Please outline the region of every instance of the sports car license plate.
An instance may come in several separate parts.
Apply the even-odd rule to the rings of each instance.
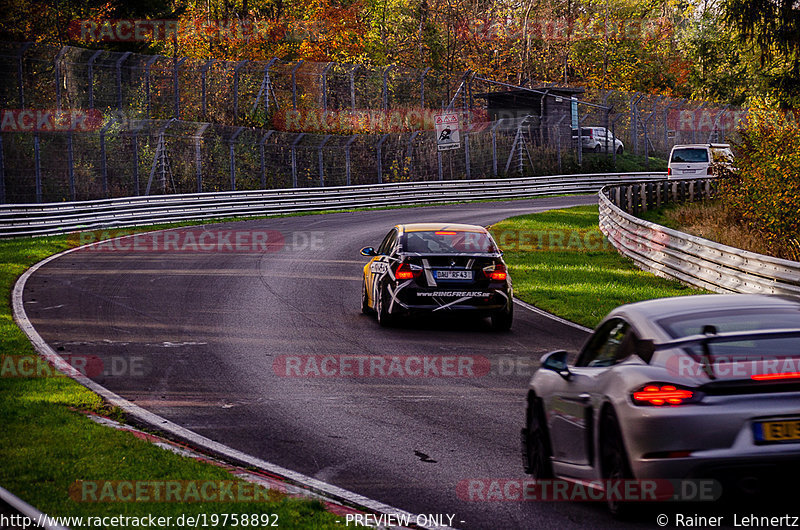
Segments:
[[[775,443],[800,442],[800,419],[791,419],[791,420],[756,422],[753,427],[754,431],[754,438],[757,443]]]
[[[473,280],[473,271],[469,270],[438,270],[434,271],[434,275],[437,280]]]

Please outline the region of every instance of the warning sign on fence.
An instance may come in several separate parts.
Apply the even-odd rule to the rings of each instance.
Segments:
[[[460,148],[459,116],[455,113],[436,115],[434,118],[434,122],[437,139],[438,150],[442,151]]]

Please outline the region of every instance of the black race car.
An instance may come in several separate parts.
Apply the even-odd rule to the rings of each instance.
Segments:
[[[362,248],[361,255],[373,257],[364,267],[362,289],[362,312],[367,313],[374,311],[380,325],[389,325],[397,316],[420,312],[441,313],[452,311],[467,311],[491,317],[493,328],[497,330],[510,330],[513,319],[513,293],[511,280],[501,253],[488,231],[484,227],[462,224],[426,223],[398,225],[390,230],[377,250],[372,247]]]

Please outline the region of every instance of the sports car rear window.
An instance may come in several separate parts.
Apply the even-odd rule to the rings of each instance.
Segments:
[[[405,251],[412,253],[434,253],[439,254],[462,253],[494,253],[498,251],[491,237],[487,233],[445,230],[438,231],[422,231],[408,232],[405,236]]]
[[[675,149],[672,154],[671,162],[686,163],[703,163],[709,161],[707,149],[701,148],[685,148],[683,149]]]
[[[697,313],[682,315],[659,320],[657,324],[665,330],[671,338],[677,338],[701,334],[706,326],[714,326],[717,333],[753,331],[776,329],[800,329],[800,310],[738,310]],[[728,341],[710,343],[711,355],[743,359],[750,358],[754,359],[800,357],[800,337],[783,337],[785,338]],[[694,356],[702,355],[701,345],[692,345],[684,348]]]

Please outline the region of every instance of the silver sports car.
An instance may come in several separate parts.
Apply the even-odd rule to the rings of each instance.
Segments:
[[[786,467],[800,464],[800,297],[745,295],[699,295],[647,301],[618,307],[601,322],[585,344],[573,365],[568,363],[566,351],[546,353],[531,380],[527,400],[526,427],[521,431],[525,471],[539,479],[555,477],[577,483],[602,484],[610,479],[665,479],[710,478],[756,488],[767,487],[797,476]],[[624,506],[608,499],[612,512]]]

